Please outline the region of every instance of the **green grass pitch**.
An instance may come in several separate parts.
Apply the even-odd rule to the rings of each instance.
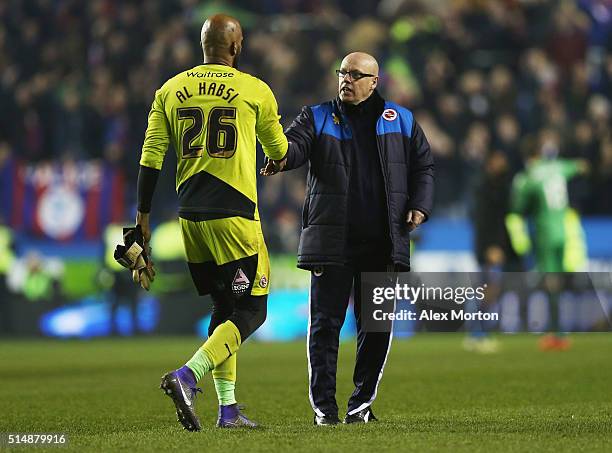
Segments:
[[[502,351],[494,355],[478,355],[462,351],[460,335],[421,335],[394,343],[373,410],[381,421],[361,426],[314,427],[307,395],[307,369],[304,343],[246,343],[239,353],[237,397],[246,407],[246,413],[264,426],[260,430],[216,430],[216,398],[210,377],[203,383],[204,391],[196,405],[205,429],[198,433],[184,432],[176,421],[171,401],[157,388],[162,374],[186,361],[201,341],[195,338],[155,338],[78,341],[34,340],[0,342],[0,432],[65,432],[70,440],[68,446],[59,450],[88,451],[284,451],[472,451],[612,451],[612,334],[573,334],[573,348],[568,352],[544,353],[537,350],[537,337],[529,335],[500,336]],[[354,342],[342,343],[338,377],[338,403],[343,410],[351,388]]]

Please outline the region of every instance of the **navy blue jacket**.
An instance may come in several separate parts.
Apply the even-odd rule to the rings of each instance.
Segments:
[[[307,181],[307,192],[302,215],[302,229],[298,252],[298,267],[309,269],[319,265],[338,264],[347,264],[347,223],[350,192],[349,187],[352,156],[351,147],[356,146],[350,126],[345,114],[343,104],[337,97],[335,100],[304,108],[285,133],[290,143],[287,155],[287,163],[284,170],[294,169],[308,162],[310,166]],[[406,218],[409,209],[418,209],[428,217],[432,209],[434,180],[434,162],[426,137],[414,119],[411,111],[392,102],[385,102],[383,112],[376,122],[377,145],[385,186],[391,247],[391,258],[394,263],[410,268],[410,244]]]

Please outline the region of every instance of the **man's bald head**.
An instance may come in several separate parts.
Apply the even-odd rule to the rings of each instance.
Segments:
[[[377,61],[372,55],[362,52],[354,52],[345,56],[341,64],[341,69],[345,65],[350,66],[354,66],[362,72],[378,76],[379,68]]]
[[[358,104],[368,98],[377,86],[379,69],[376,59],[372,56],[363,52],[353,52],[344,57],[341,64],[338,89],[341,101],[351,104]],[[352,76],[357,74],[357,77]]]
[[[234,18],[230,16],[222,14],[218,14],[208,18],[202,27],[201,34],[201,43],[204,55],[204,63],[218,63],[236,67],[238,58],[242,48],[242,43],[243,37],[240,23]]]

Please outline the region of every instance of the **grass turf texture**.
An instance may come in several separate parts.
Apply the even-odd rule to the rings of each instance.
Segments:
[[[186,361],[201,341],[194,338],[157,338],[78,341],[34,340],[0,342],[0,432],[65,432],[70,444],[61,450],[88,451],[132,450],[143,451],[320,451],[528,451],[612,451],[611,334],[584,334],[573,336],[574,347],[568,352],[544,353],[537,350],[537,336],[500,336],[502,352],[485,356],[462,351],[460,335],[422,335],[394,343],[374,409],[381,422],[358,426],[314,427],[307,395],[307,372],[304,343],[246,343],[239,354],[237,398],[248,407],[245,413],[264,425],[256,431],[215,429],[216,397],[210,376],[202,383],[205,395],[199,395],[196,406],[204,427],[200,433],[184,432],[176,421],[172,403],[158,388],[161,375]],[[352,343],[343,343],[339,360],[338,398],[342,413],[350,392],[354,347]]]

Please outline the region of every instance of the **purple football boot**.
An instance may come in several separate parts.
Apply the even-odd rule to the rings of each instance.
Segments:
[[[254,428],[258,427],[257,423],[250,420],[240,412],[239,404],[235,403],[230,405],[223,405],[219,406],[219,410],[217,424],[216,426],[220,428],[238,428],[243,427],[250,428]]]
[[[172,400],[176,408],[176,413],[179,421],[186,430],[191,431],[198,431],[202,428],[194,409],[194,403],[197,392],[203,393],[201,389],[196,387],[196,382],[194,374],[186,365],[179,369],[168,373],[162,377],[160,387]]]

